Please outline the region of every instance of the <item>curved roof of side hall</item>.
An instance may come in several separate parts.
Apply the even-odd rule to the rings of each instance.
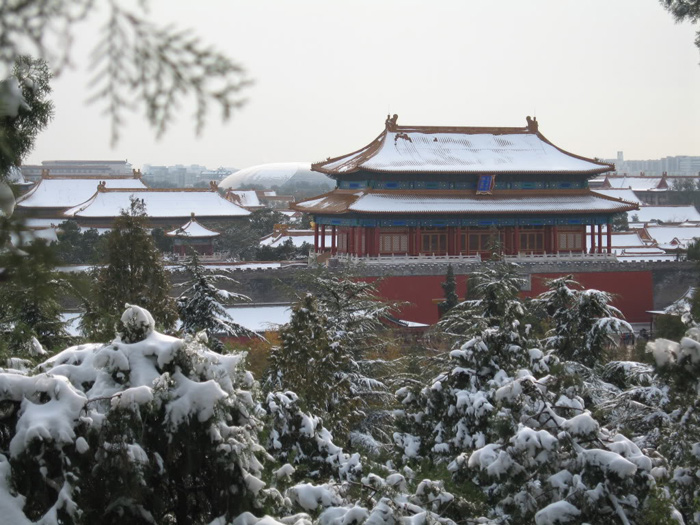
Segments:
[[[360,150],[313,164],[311,169],[335,177],[363,171],[382,173],[485,173],[508,174],[538,173],[594,175],[614,170],[613,165],[570,153],[554,145],[539,132],[536,119],[528,118],[526,127],[461,127],[405,126],[396,124],[397,116],[386,120],[386,128],[376,139]]]

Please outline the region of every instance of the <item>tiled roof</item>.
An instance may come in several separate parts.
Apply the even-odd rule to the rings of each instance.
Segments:
[[[495,195],[476,195],[474,191],[462,190],[404,190],[400,191],[384,190],[336,190],[319,197],[297,203],[294,208],[304,212],[320,214],[362,213],[379,214],[393,213],[424,214],[479,214],[484,215],[510,213],[546,213],[595,212],[614,213],[637,209],[636,204],[595,194],[587,190],[575,191],[561,191],[543,190],[536,193],[529,191],[502,191]]]
[[[194,217],[181,227],[166,233],[166,235],[174,237],[201,238],[208,238],[220,236],[220,233],[203,227]]]
[[[79,205],[92,197],[95,193],[99,184],[104,181],[107,189],[118,189],[147,188],[140,178],[129,177],[122,178],[110,178],[106,177],[96,178],[74,178],[70,177],[62,178],[57,177],[43,178],[27,193],[18,199],[18,208],[67,208]]]
[[[333,176],[365,170],[373,172],[398,173],[547,173],[557,174],[569,173],[593,175],[613,170],[612,165],[569,153],[555,146],[542,135],[532,123],[523,128],[443,127],[411,126],[398,126],[395,120],[388,119],[386,128],[373,142],[356,152],[313,164],[311,169]]]
[[[147,214],[152,218],[163,218],[188,217],[194,212],[198,218],[208,217],[242,217],[250,215],[250,212],[228,201],[220,196],[218,192],[207,189],[198,190],[192,189],[185,190],[179,189],[116,190],[104,189],[96,192],[90,200],[65,212],[66,216],[85,218],[98,217],[116,217],[124,210],[130,208],[130,200],[132,196],[144,200]]]

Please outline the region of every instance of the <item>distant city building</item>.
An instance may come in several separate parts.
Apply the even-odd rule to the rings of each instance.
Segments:
[[[132,174],[132,165],[125,160],[50,160],[48,161],[42,161],[41,165],[23,165],[21,169],[23,177],[30,181],[37,181],[44,174],[54,176],[85,177],[104,177],[102,178],[127,176]]]
[[[229,176],[237,170],[234,169],[221,167],[215,170],[210,170],[204,166],[195,164],[187,166],[182,165],[166,166],[157,166],[146,164],[143,167],[144,179],[150,186],[170,186],[179,188],[202,187],[208,187],[210,182],[219,182]]]
[[[659,176],[666,172],[669,175],[692,176],[700,176],[700,156],[668,156],[660,159],[638,160],[625,160],[624,155],[622,151],[617,151],[617,159],[602,159],[602,161],[614,164],[615,168],[617,174],[639,175],[650,176],[655,175]]]

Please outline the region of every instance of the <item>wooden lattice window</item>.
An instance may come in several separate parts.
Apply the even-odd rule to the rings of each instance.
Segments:
[[[558,251],[582,251],[584,247],[584,232],[581,227],[574,227],[566,228],[560,227],[558,231]]]
[[[532,229],[525,227],[520,231],[519,238],[519,249],[523,252],[535,252],[540,253],[544,251],[544,231],[541,229]]]
[[[426,230],[421,233],[421,252],[431,254],[447,254],[447,233],[445,229],[441,229],[439,230]]]
[[[408,233],[406,230],[393,230],[380,232],[380,247],[379,249],[380,253],[389,254],[401,254],[408,253],[408,246],[409,242]]]

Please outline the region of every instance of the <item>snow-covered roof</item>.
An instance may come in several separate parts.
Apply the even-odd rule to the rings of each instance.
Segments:
[[[645,229],[648,233],[659,245],[669,245],[678,240],[682,245],[696,238],[700,238],[700,226],[680,226],[648,225]]]
[[[281,326],[286,324],[290,321],[292,311],[290,305],[252,306],[239,306],[226,308],[226,311],[236,323],[249,330],[259,333],[278,330]]]
[[[643,205],[643,203],[636,195],[633,190],[627,189],[604,189],[594,188],[594,192],[611,198],[618,199]]]
[[[628,212],[628,221],[633,222],[646,223],[654,221],[658,221],[664,223],[673,223],[677,224],[689,222],[700,222],[700,214],[694,206],[690,205],[687,206],[680,205],[676,206],[643,206],[638,210]]]
[[[645,177],[623,176],[608,176],[607,179],[611,189],[628,189],[641,191],[656,190],[663,179],[660,177]]]
[[[88,201],[65,212],[66,216],[83,218],[114,217],[118,216],[122,210],[129,209],[131,196],[144,200],[147,214],[152,218],[189,217],[193,212],[198,217],[242,217],[250,215],[250,212],[228,201],[220,196],[218,192],[207,189],[154,189],[130,191],[105,189],[97,192]]]
[[[355,152],[313,164],[312,169],[332,176],[362,170],[393,173],[420,172],[447,173],[576,173],[593,175],[613,170],[612,165],[569,153],[553,145],[537,129],[537,124],[531,124],[523,128],[398,126],[395,119],[388,119],[385,130],[370,144]]]
[[[238,191],[230,190],[226,193],[226,197],[233,202],[238,205],[245,208],[251,208],[262,207],[255,190],[242,190]]]
[[[198,238],[211,238],[219,236],[220,233],[206,228],[199,223],[193,215],[191,220],[181,227],[166,233],[167,236],[177,237]]]
[[[274,248],[280,246],[290,239],[296,248],[300,248],[305,243],[312,245],[314,244],[314,234],[313,230],[288,230],[287,233],[273,233],[266,236],[261,239],[259,244],[262,246],[269,246]],[[330,248],[333,236],[328,231],[325,236],[326,237],[326,241],[325,245]],[[319,233],[319,244],[321,241],[322,237]]]
[[[76,206],[85,202],[95,194],[100,183],[104,182],[107,189],[142,189],[147,187],[140,178],[129,177],[125,178],[62,178],[43,178],[27,193],[18,199],[17,206],[23,208],[67,208]]]
[[[635,209],[635,204],[615,200],[601,196],[587,190],[581,191],[542,191],[538,192],[505,190],[493,195],[475,195],[475,191],[461,190],[404,190],[400,191],[384,190],[336,190],[320,197],[297,203],[294,208],[310,213],[329,214],[350,212],[363,213],[409,213],[413,214],[436,213],[450,214],[455,213],[466,214],[539,213],[600,212],[613,213]]]

